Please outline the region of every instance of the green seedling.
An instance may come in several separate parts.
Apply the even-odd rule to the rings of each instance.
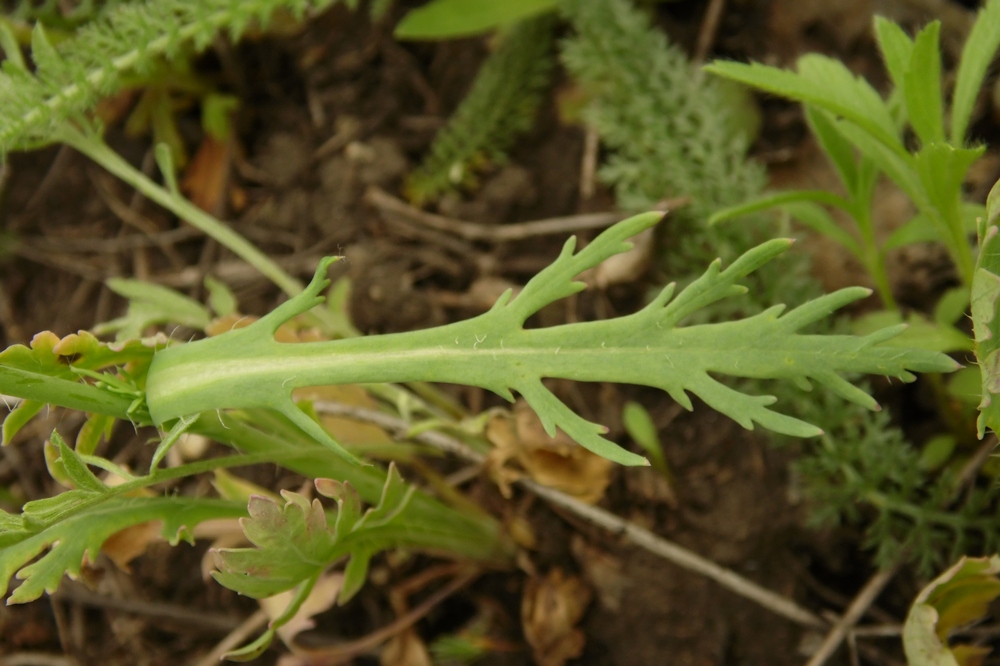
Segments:
[[[652,467],[664,477],[668,482],[672,482],[673,477],[663,451],[656,427],[648,411],[637,402],[629,401],[624,407],[622,415],[623,425],[630,436],[645,452]]]
[[[894,88],[884,100],[865,80],[855,76],[839,61],[813,53],[800,58],[795,72],[755,63],[715,62],[706,68],[709,72],[803,103],[809,127],[839,175],[846,196],[824,191],[794,191],[770,195],[717,212],[711,221],[719,222],[768,208],[779,207],[807,226],[841,244],[863,264],[873,280],[880,297],[887,308],[897,308],[885,270],[885,254],[891,249],[915,242],[938,241],[946,246],[967,289],[973,282],[975,262],[968,238],[984,211],[981,206],[964,201],[962,187],[969,168],[983,154],[984,146],[968,145],[966,137],[974,104],[990,61],[1000,45],[1000,0],[989,0],[980,12],[961,54],[949,115],[944,110],[938,21],[930,23],[912,39],[897,25],[879,16],[875,22],[876,37]],[[912,200],[919,213],[879,244],[871,207],[877,180],[884,173]],[[843,210],[855,223],[853,234],[839,227],[825,207]],[[916,136],[917,148],[911,151],[905,141],[908,130]]]

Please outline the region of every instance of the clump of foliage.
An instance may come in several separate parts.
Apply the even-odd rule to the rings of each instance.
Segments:
[[[601,171],[602,180],[614,186],[618,205],[626,210],[643,210],[668,197],[689,196],[693,200],[684,215],[702,221],[720,207],[744,201],[762,191],[766,178],[763,168],[745,158],[751,139],[742,128],[721,82],[699,74],[695,66],[679,48],[668,43],[665,34],[650,27],[647,17],[627,0],[564,0],[559,7],[575,33],[563,42],[561,56],[567,68],[592,99],[585,111],[585,120],[593,125],[611,153]]]
[[[915,242],[938,241],[950,252],[967,291],[972,280],[975,260],[967,237],[975,228],[975,220],[984,214],[983,206],[964,202],[962,186],[969,168],[985,152],[985,146],[968,146],[966,135],[974,105],[989,63],[1000,46],[1000,2],[992,0],[982,9],[962,51],[949,115],[944,110],[939,39],[940,23],[934,20],[911,39],[898,25],[880,17],[875,20],[875,33],[894,87],[885,100],[864,79],[854,76],[840,61],[814,53],[800,57],[795,72],[755,63],[716,62],[707,67],[708,71],[803,103],[811,130],[841,179],[846,197],[824,191],[785,192],[744,203],[715,215],[717,221],[774,206],[782,206],[805,224],[835,240],[856,256],[870,273],[885,305],[894,309],[895,303],[885,271],[885,254],[890,249]],[[876,181],[884,173],[915,203],[918,213],[881,245],[877,244],[871,210]],[[855,222],[854,235],[840,228],[823,206],[830,206],[846,212]],[[911,152],[904,141],[907,128],[915,134],[920,146]]]
[[[951,325],[963,315],[970,302],[982,383],[978,436],[994,425],[992,350],[996,308],[994,268],[988,268],[995,231],[994,219],[982,205],[964,200],[963,184],[969,168],[985,152],[985,146],[969,144],[966,137],[975,100],[989,64],[1000,45],[1000,1],[991,0],[982,8],[961,54],[949,114],[945,114],[938,22],[932,22],[911,39],[899,26],[883,18],[875,19],[875,32],[893,87],[885,99],[837,60],[813,53],[799,58],[795,73],[756,63],[715,62],[707,71],[801,102],[811,131],[840,177],[846,195],[821,190],[772,193],[717,212],[711,220],[716,223],[775,206],[849,250],[868,271],[888,312],[869,315],[858,327],[903,321],[886,274],[885,256],[891,249],[918,242],[942,242],[953,258],[963,285],[947,293],[935,310],[933,322],[913,314],[907,318],[913,327],[899,341],[941,351],[970,350],[973,342]],[[939,473],[918,463],[919,455],[897,430],[879,425],[881,420],[859,413],[834,417],[837,436],[801,462],[820,517],[856,520],[859,501],[874,511],[877,518],[869,525],[868,538],[883,566],[900,557],[916,558],[925,574],[949,552],[951,558],[971,545],[988,550],[996,547],[998,537],[992,527],[996,506],[995,492],[975,489],[957,498],[952,464]],[[876,182],[885,174],[914,202],[916,215],[879,244],[872,212]],[[854,221],[854,229],[844,230],[829,213],[829,207],[843,211]],[[976,260],[968,235],[978,227],[980,245]],[[951,398],[941,391],[939,402],[943,412]],[[958,435],[943,435],[953,446]],[[917,147],[906,141],[911,132]]]
[[[739,88],[705,75],[660,31],[652,27],[646,14],[627,0],[564,0],[559,8],[573,31],[562,41],[561,60],[588,97],[583,118],[595,128],[609,155],[597,176],[614,189],[617,205],[624,210],[649,209],[668,197],[689,196],[692,202],[674,214],[663,241],[660,263],[682,284],[696,276],[705,263],[718,256],[730,260],[775,233],[773,226],[758,224],[713,228],[704,223],[715,211],[759,197],[767,180],[762,166],[746,157],[752,138],[747,119],[755,110]],[[751,280],[749,297],[738,303],[723,303],[702,313],[705,320],[720,320],[760,311],[776,301],[799,304],[821,293],[801,255],[790,253],[762,268]]]
[[[507,150],[515,139],[533,126],[538,105],[549,82],[552,65],[551,51],[553,22],[549,16],[518,23],[499,35],[500,44],[481,67],[470,89],[457,109],[437,135],[421,165],[408,176],[405,189],[409,199],[419,204],[435,199],[447,191],[475,185],[475,173],[486,166],[505,162]]]

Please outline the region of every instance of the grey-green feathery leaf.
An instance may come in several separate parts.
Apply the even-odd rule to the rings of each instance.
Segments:
[[[640,312],[615,319],[525,330],[523,323],[545,305],[581,290],[585,286],[573,278],[609,257],[629,249],[628,238],[655,224],[662,216],[652,213],[630,218],[611,227],[577,253],[575,237],[568,240],[557,260],[533,278],[515,298],[508,290],[484,315],[443,327],[407,333],[292,345],[277,343],[272,337],[280,323],[314,306],[327,283],[325,261],[306,290],[254,324],[216,337],[161,350],[154,358],[147,377],[147,405],[156,424],[191,414],[218,409],[268,407],[281,412],[313,437],[340,452],[328,433],[291,402],[293,389],[326,384],[434,381],[480,386],[511,400],[518,391],[535,410],[550,435],[560,428],[589,450],[622,464],[645,464],[645,460],[601,436],[605,429],[576,415],[542,383],[547,378],[638,384],[661,388],[690,410],[690,392],[749,429],[756,423],[780,433],[811,437],[821,432],[815,426],[767,409],[776,400],[770,396],[750,396],[723,385],[713,375],[789,380],[799,384],[812,379],[848,399],[876,409],[873,398],[842,379],[841,373],[876,373],[913,381],[912,372],[949,372],[959,366],[943,354],[880,345],[903,330],[897,326],[862,337],[799,334],[799,330],[870,292],[861,288],[845,289],[809,302],[781,316],[784,306],[776,306],[751,318],[714,324],[681,327],[684,319],[721,300],[747,291],[736,283],[786,250],[792,241],[774,239],[745,253],[724,270],[719,261],[675,297],[672,284]]]

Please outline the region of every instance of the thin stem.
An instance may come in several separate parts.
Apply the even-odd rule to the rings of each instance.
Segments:
[[[280,458],[280,452],[273,451],[247,455],[237,455],[211,459],[167,469],[111,487],[106,491],[84,500],[51,518],[41,527],[46,527],[78,513],[90,507],[106,501],[111,498],[167,481],[216,469],[248,465],[264,462],[273,462]]]
[[[185,199],[175,195],[149,178],[108,147],[97,135],[67,125],[59,131],[58,139],[89,157],[111,173],[138,190],[151,199],[215,240],[261,272],[270,279],[289,296],[295,296],[303,290],[303,284],[288,274],[275,262],[240,235],[223,223]]]
[[[898,311],[899,307],[894,298],[886,270],[883,253],[879,249],[875,239],[874,226],[871,214],[870,198],[866,198],[855,207],[854,216],[862,241],[863,251],[863,260],[871,276],[880,298],[887,309]]]
[[[830,630],[820,647],[813,655],[806,666],[822,666],[836,650],[854,625],[858,622],[896,574],[899,567],[898,561],[893,567],[879,571],[871,578],[857,595],[844,614]]]

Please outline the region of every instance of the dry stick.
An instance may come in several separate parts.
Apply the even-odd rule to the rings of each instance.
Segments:
[[[805,666],[821,666],[836,650],[852,628],[861,618],[897,572],[899,565],[898,563],[889,568],[878,572],[871,578],[857,595],[841,618],[835,623],[819,648]]]
[[[138,600],[113,598],[92,593],[80,587],[63,585],[53,597],[57,600],[67,600],[88,606],[159,618],[196,625],[209,630],[230,631],[239,626],[240,621],[221,614],[208,613],[190,609],[179,605]]]
[[[595,179],[600,143],[599,134],[595,128],[588,126],[586,130],[583,154],[581,162],[581,169],[579,187],[580,197],[584,202],[593,197],[595,189]]]
[[[381,189],[373,186],[368,189],[364,196],[365,201],[385,213],[389,213],[436,230],[446,232],[468,240],[498,242],[522,240],[545,235],[553,235],[591,229],[605,228],[627,217],[625,213],[615,212],[594,213],[552,218],[528,222],[494,226],[468,222],[426,212],[411,206]],[[666,212],[686,205],[690,199],[686,197],[665,200],[657,209]]]
[[[708,7],[699,32],[697,44],[693,60],[697,64],[703,63],[710,51],[715,40],[724,5],[724,0],[711,0]]]
[[[4,666],[75,666],[76,662],[70,658],[65,656],[45,653],[29,652],[21,652],[5,657]]]
[[[269,617],[265,610],[259,610],[248,618],[218,643],[207,655],[197,662],[194,666],[217,666],[223,655],[247,640],[253,634],[268,623]]]
[[[446,585],[415,607],[387,625],[357,640],[324,648],[294,649],[295,654],[308,656],[311,660],[318,657],[327,663],[341,663],[359,656],[414,625],[438,605],[480,575],[479,571],[471,570],[457,576]]]
[[[562,492],[539,484],[529,479],[521,479],[518,483],[530,492],[579,516],[677,565],[708,577],[727,589],[753,601],[773,612],[799,624],[812,627],[825,627],[827,623],[807,609],[723,567],[651,532],[600,508],[586,504]],[[324,401],[313,403],[317,412],[349,417],[364,422],[373,423],[389,430],[406,435],[411,427],[406,421],[377,411]],[[485,457],[458,440],[441,432],[425,431],[411,436],[415,440],[452,453],[471,462],[484,463]]]

